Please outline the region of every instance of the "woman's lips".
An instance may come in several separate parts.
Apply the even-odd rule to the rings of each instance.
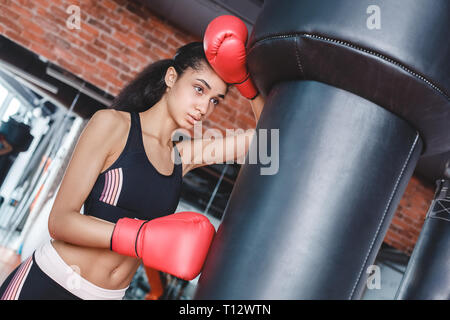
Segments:
[[[194,125],[196,121],[192,116],[188,114],[188,122],[189,122],[193,125]]]

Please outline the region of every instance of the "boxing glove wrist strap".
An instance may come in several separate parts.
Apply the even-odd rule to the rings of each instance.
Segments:
[[[136,257],[141,258],[139,255],[138,251],[139,235],[144,225],[150,221],[148,220],[146,221],[140,225],[139,229],[136,235],[135,247],[135,251]]]
[[[122,218],[117,221],[111,239],[111,250],[120,254],[129,256],[134,257],[138,257],[137,250],[137,238],[142,227],[148,221],[128,218]]]
[[[113,248],[112,244],[113,240],[113,236],[117,225],[117,222],[114,226],[113,231],[111,235],[110,242],[110,250],[113,251],[115,251],[111,248]]]
[[[249,98],[249,100],[253,100],[259,96],[259,92],[257,92],[255,96],[251,98]]]

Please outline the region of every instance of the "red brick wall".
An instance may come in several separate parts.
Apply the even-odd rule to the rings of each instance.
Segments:
[[[46,58],[112,95],[117,95],[121,88],[148,64],[160,59],[173,57],[177,48],[186,43],[200,40],[184,32],[156,15],[136,1],[120,0],[83,0],[79,1],[61,0],[0,0],[0,33],[32,51]],[[418,235],[426,213],[434,193],[433,186],[426,185],[414,176],[409,184],[385,239],[385,242],[407,253],[411,252]],[[255,122],[249,102],[241,98],[236,89],[231,88],[227,97],[227,102],[215,110],[208,120],[203,122],[204,128],[213,127],[223,131],[228,128],[254,128]],[[81,15],[81,30],[70,30],[66,25],[66,21],[70,14],[65,11],[72,4],[79,6]]]
[[[188,34],[157,16],[138,1],[116,0],[83,0],[79,1],[61,0],[0,0],[0,33],[14,41],[109,93],[115,95],[147,65],[157,60],[173,57],[177,48],[189,42],[202,40]],[[213,127],[224,131],[228,128],[254,128],[255,121],[249,102],[241,98],[236,89],[232,88],[227,96],[227,103],[216,110],[209,120],[203,123],[204,128]],[[72,4],[80,6],[81,30],[66,28],[66,21],[71,14],[65,11]]]
[[[433,199],[434,198],[435,186],[427,182],[416,176],[413,176],[409,182],[395,214],[389,229],[384,240],[384,242],[410,255],[419,236],[426,215]]]

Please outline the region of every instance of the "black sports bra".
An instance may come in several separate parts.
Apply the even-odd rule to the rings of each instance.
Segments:
[[[115,223],[122,217],[136,218],[148,220],[174,213],[177,207],[181,193],[182,177],[182,168],[181,157],[174,142],[174,149],[176,157],[173,172],[169,175],[160,174],[147,157],[144,147],[141,128],[140,117],[137,112],[131,112],[131,125],[127,141],[124,149],[117,160],[106,170],[99,175],[93,187],[84,204],[84,214],[94,216]]]

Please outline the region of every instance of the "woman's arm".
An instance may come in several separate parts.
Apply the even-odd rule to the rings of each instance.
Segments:
[[[202,166],[227,162],[232,161],[237,161],[238,163],[242,163],[247,153],[255,132],[255,129],[248,129],[243,132],[232,135],[228,135],[222,138],[214,139],[208,138],[189,140],[185,140],[177,144],[177,147],[180,152],[184,166],[184,174],[191,170]],[[257,123],[264,106],[265,102],[264,98],[260,94],[253,100],[249,100]]]
[[[91,216],[81,214],[80,211],[98,176],[112,147],[112,143],[118,128],[118,116],[115,110],[100,110],[94,114],[80,136],[62,181],[49,216],[48,225],[49,231],[52,238],[76,245],[90,247],[109,248],[111,236],[114,228],[114,224]]]
[[[237,134],[233,136],[223,138],[226,149],[224,150],[223,161],[221,162],[226,162],[231,160],[235,160],[239,163],[243,163],[247,154],[250,145],[253,139],[255,129],[250,129],[242,133]],[[265,102],[264,98],[259,94],[255,99],[249,100],[254,114],[256,123],[258,123],[260,116],[264,106]],[[220,162],[216,162],[221,164],[220,159],[215,159]]]
[[[263,98],[260,93],[254,100],[250,100],[250,103],[252,107],[256,121],[257,122],[259,121],[260,115],[263,109],[265,102],[264,98]]]

